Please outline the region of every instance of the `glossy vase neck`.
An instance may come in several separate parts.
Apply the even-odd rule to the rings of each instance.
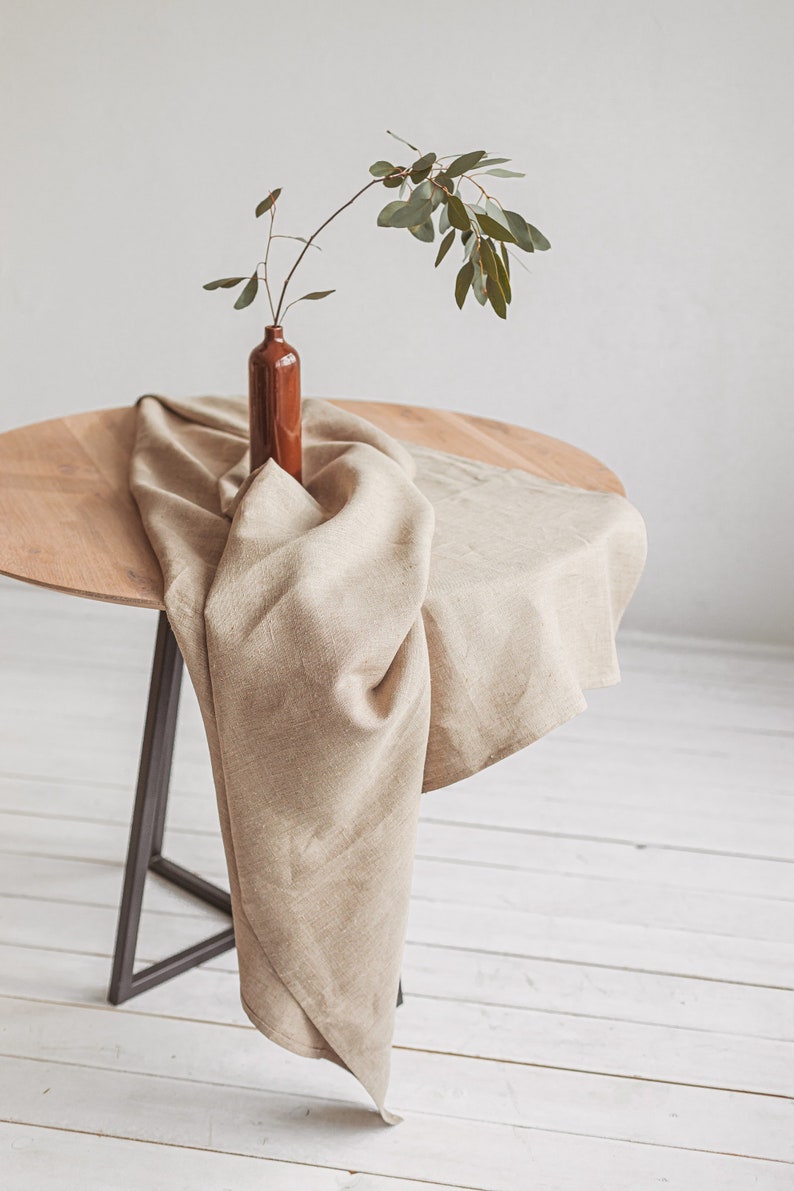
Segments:
[[[267,344],[271,342],[284,342],[283,326],[279,325],[270,325],[265,327],[265,332],[264,343]]]

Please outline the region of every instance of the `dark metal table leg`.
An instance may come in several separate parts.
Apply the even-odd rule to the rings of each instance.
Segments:
[[[226,891],[161,855],[183,666],[182,657],[165,613],[160,613],[157,632],[136,794],[127,857],[108,1001],[118,1004],[232,948],[234,944],[234,933],[231,927],[135,973],[134,964],[146,878],[150,870],[209,904],[231,915],[231,899]],[[401,982],[398,989],[397,1006],[403,1003]]]
[[[232,927],[138,972],[133,972],[146,877],[151,870],[192,893],[200,899],[230,914],[231,902],[227,892],[162,856],[161,852],[183,665],[178,646],[165,614],[161,613],[159,618],[137,786],[108,999],[114,1004],[120,1004],[139,993],[234,947],[234,935]]]

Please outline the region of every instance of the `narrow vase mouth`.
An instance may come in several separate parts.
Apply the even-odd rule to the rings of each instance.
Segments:
[[[266,334],[269,336],[278,338],[283,337],[283,326],[280,324],[274,324],[272,325],[266,325],[265,330]]]

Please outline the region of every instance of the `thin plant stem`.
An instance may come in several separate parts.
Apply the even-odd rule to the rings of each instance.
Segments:
[[[274,202],[270,209],[270,226],[268,236],[265,257],[263,264],[264,272],[264,282],[269,305],[274,324],[277,322],[271,292],[269,285],[268,270],[268,261],[270,249],[273,237],[273,232],[275,216],[276,202]]]
[[[350,199],[339,208],[327,219],[318,228],[308,239],[289,272],[283,284],[274,316],[274,322],[277,326],[281,314],[288,285],[300,263],[314,240],[332,221],[369,189],[373,186],[381,184],[383,180],[379,178],[375,178],[364,186]]]

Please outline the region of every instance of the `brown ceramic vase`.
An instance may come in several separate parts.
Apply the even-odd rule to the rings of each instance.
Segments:
[[[272,458],[286,471],[300,482],[302,468],[300,363],[297,351],[284,341],[282,326],[268,326],[262,343],[253,350],[249,358],[250,467],[253,471]]]

